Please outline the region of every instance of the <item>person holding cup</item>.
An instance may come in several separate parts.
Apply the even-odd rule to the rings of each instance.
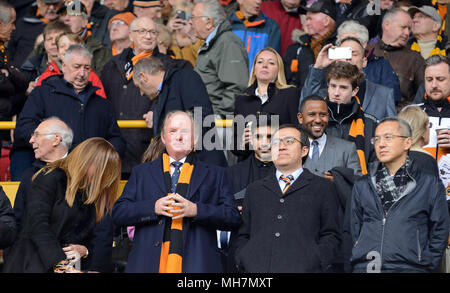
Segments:
[[[442,156],[450,153],[450,105],[449,101],[450,97],[450,58],[445,56],[435,55],[426,59],[425,78],[425,90],[424,103],[419,106],[428,114],[431,124],[429,143],[423,147],[439,162]]]

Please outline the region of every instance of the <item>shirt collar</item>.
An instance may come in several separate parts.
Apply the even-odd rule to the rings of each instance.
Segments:
[[[294,179],[291,182],[291,186],[293,182],[301,175],[303,171],[303,167],[301,167],[301,168],[297,170],[290,174],[285,174],[280,171],[277,168],[276,173],[276,178],[278,182],[280,180],[280,176],[283,175],[286,177],[289,175],[292,175]]]

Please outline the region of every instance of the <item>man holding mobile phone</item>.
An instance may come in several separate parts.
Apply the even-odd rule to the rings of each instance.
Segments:
[[[325,72],[330,66],[338,61],[344,61],[356,66],[360,72],[367,66],[367,60],[364,48],[358,39],[353,37],[347,37],[340,41],[340,47],[336,47],[330,44],[326,45],[320,52],[314,65],[310,69],[301,94],[301,100],[305,97],[310,95],[317,94],[321,96],[326,96],[328,87],[325,76]],[[371,82],[365,76],[359,85],[359,89],[356,95],[360,100],[363,111],[374,116],[379,120],[386,117],[396,116],[396,111],[394,97],[394,90],[385,86]],[[336,56],[336,59],[329,59],[329,50],[343,49],[344,48],[349,48],[344,50],[351,52],[351,56]],[[347,57],[344,59],[339,57]]]

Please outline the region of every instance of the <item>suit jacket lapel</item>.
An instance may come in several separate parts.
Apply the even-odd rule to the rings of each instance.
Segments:
[[[149,167],[149,171],[150,175],[154,178],[153,182],[157,185],[161,192],[161,194],[163,194],[167,195],[168,191],[166,185],[165,187],[165,182],[163,169],[162,162],[162,156],[152,163],[154,164],[153,168],[152,169],[150,164]]]
[[[187,198],[185,199],[190,199],[204,181],[205,178],[209,172],[209,169],[207,165],[203,165],[202,163],[197,160],[194,166],[194,170],[192,175],[190,181],[188,189]]]

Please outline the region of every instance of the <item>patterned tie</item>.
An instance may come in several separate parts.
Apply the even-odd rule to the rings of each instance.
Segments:
[[[180,173],[180,169],[183,164],[183,163],[176,161],[171,163],[175,168],[175,169],[171,177],[171,183],[172,193],[175,193],[176,191],[176,187],[179,179]]]
[[[319,158],[319,150],[318,143],[315,139],[313,142],[312,140],[313,150],[312,155],[312,159],[313,161],[317,161]]]
[[[283,194],[285,193],[290,186],[292,181],[295,178],[291,175],[288,175],[286,178],[283,174],[282,176],[281,174],[280,179],[283,180],[286,184],[283,190]]]

